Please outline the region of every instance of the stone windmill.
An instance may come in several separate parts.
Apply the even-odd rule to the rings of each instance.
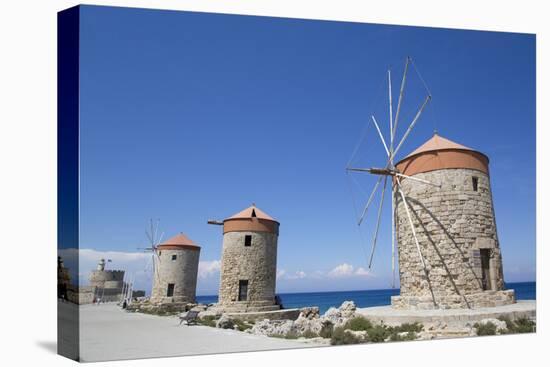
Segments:
[[[387,186],[391,187],[392,269],[395,275],[395,242],[397,241],[400,283],[400,295],[392,297],[392,306],[396,308],[420,309],[492,307],[516,302],[513,290],[504,290],[501,253],[497,235],[489,176],[489,159],[485,154],[446,139],[436,134],[424,144],[407,156],[395,163],[398,153],[420,118],[432,96],[426,86],[427,95],[401,138],[397,140],[396,131],[403,101],[408,69],[413,60],[407,57],[394,118],[392,101],[391,74],[388,70],[389,122],[389,136],[385,137],[375,116],[370,116],[387,156],[381,166],[365,168],[347,167],[350,172],[365,172],[379,176],[358,219],[358,225],[362,224],[381,186],[379,204],[369,260],[369,268],[372,267]]]

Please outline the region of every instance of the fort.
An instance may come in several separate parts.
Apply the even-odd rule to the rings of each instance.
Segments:
[[[96,270],[91,272],[89,278],[91,292],[95,301],[108,302],[120,302],[123,291],[125,270],[105,270],[106,263],[105,259],[100,259]],[[81,291],[85,291],[84,287]]]

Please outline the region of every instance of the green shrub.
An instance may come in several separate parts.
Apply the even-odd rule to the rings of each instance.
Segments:
[[[512,331],[515,327],[514,323],[511,320],[508,316],[501,316],[497,318],[499,319],[497,320],[503,321],[506,323],[507,331],[503,333],[510,333],[514,332]]]
[[[239,331],[244,331],[248,329],[252,328],[252,325],[239,319],[234,319],[233,321],[235,325],[237,325]]]
[[[515,323],[515,327],[513,328],[513,332],[518,333],[530,333],[535,331],[535,326],[536,326],[535,322],[534,322],[529,319],[525,317],[523,317],[515,320],[514,325]]]
[[[393,330],[399,332],[413,332],[417,333],[422,331],[424,327],[421,323],[417,322],[413,323],[405,323],[399,326],[394,327]]]
[[[350,320],[346,323],[344,327],[345,329],[349,329],[355,331],[366,331],[372,328],[373,326],[370,320],[367,319],[361,316],[359,316]]]
[[[283,336],[283,338],[288,339],[297,339],[300,335],[295,331],[290,331],[290,332]]]
[[[501,333],[507,334],[522,333],[530,333],[535,331],[536,323],[525,317],[519,318],[513,322],[508,316],[502,316],[497,319],[506,323],[507,330]]]
[[[368,333],[368,341],[371,342],[375,343],[384,342],[390,335],[392,331],[388,328],[382,325],[376,325],[367,331]]]
[[[496,335],[497,326],[493,323],[491,322],[487,322],[483,324],[478,323],[474,324],[474,328],[476,329],[476,333],[478,336],[495,335]]]
[[[214,315],[207,315],[209,316],[205,316],[202,318],[197,319],[197,323],[198,323],[205,326],[216,327],[216,323],[217,319]]]
[[[310,330],[307,330],[303,332],[301,336],[308,339],[318,337],[319,335],[314,332]]]
[[[415,340],[417,337],[417,335],[415,331],[408,331],[406,335],[402,336],[399,334],[400,333],[395,331],[391,333],[390,338],[391,341],[406,341]]]
[[[338,345],[357,344],[361,342],[361,340],[357,337],[351,333],[346,331],[344,327],[336,327],[338,328],[334,328],[332,334],[330,343],[332,344],[330,345]]]
[[[334,327],[332,323],[325,323],[319,333],[319,336],[325,338],[331,338],[333,333]]]
[[[289,333],[285,334],[268,334],[269,337],[272,337],[284,339],[296,339],[301,336],[295,331],[290,331]]]

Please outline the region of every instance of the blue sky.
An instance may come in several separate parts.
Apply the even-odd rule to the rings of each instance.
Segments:
[[[221,228],[206,225],[207,218],[223,219],[254,203],[281,222],[278,257],[280,292],[387,288],[391,280],[389,207],[385,211],[373,271],[366,273],[372,215],[360,232],[355,223],[354,202],[360,204],[373,181],[363,175],[350,180],[344,170],[363,131],[366,135],[352,163],[362,166],[382,161],[383,151],[368,118],[371,112],[387,125],[387,85],[383,84],[387,68],[392,67],[395,100],[406,55],[411,55],[434,97],[400,153],[407,154],[432,136],[434,129],[445,137],[489,155],[495,209],[506,281],[535,280],[535,39],[533,35],[258,17],[83,6],[81,16],[81,213],[80,248],[94,250],[93,257],[107,251],[134,253],[146,244],[144,231],[150,217],[159,219],[166,238],[182,231],[202,246],[201,257],[203,273],[198,286],[198,294],[216,293],[222,240]],[[426,91],[412,68],[398,135],[402,135]],[[121,254],[112,267],[144,268],[144,261],[130,266]],[[148,287],[145,276],[139,279],[143,287]],[[81,272],[90,265],[81,263]]]

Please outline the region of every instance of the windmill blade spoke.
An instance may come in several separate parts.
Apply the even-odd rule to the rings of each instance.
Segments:
[[[427,269],[423,255],[422,255],[419,243],[412,219],[410,214],[410,210],[412,210],[412,208],[410,208],[400,184],[399,178],[396,178],[399,192],[403,201],[404,207],[405,208],[409,223],[415,242],[418,254],[425,272],[427,272]]]
[[[157,242],[157,246],[162,243],[162,240],[164,236],[164,232],[162,232]]]
[[[390,155],[390,153],[388,149],[387,145],[379,127],[379,126],[374,116],[375,115],[371,115],[371,118],[375,126],[381,140],[386,152],[389,157]]]
[[[397,147],[393,153],[392,158],[396,155],[415,125],[422,113],[425,107],[430,100],[432,95],[428,95],[424,101],[422,105],[418,111],[415,117],[409,126],[406,132],[400,141]]]
[[[386,189],[388,176],[386,176],[384,180],[384,184],[383,186],[381,198],[378,210],[377,221],[373,238],[373,242],[369,259],[369,263],[368,267],[370,271],[371,268],[374,254],[377,242],[377,240],[379,229],[381,219],[381,215],[383,207],[384,200]]]
[[[437,184],[424,179],[419,178],[399,173],[395,172],[397,173],[393,173],[397,176],[407,178],[416,181],[420,182],[437,187],[441,188],[441,184]]]
[[[393,117],[392,96],[392,91],[391,74],[391,70],[388,70],[388,84],[389,104],[389,116],[390,136],[390,152],[393,151]]]
[[[398,104],[392,131],[391,133],[392,137],[392,140],[394,140],[398,122],[401,106],[401,105],[403,98],[405,85],[409,62],[411,61],[410,57],[407,57],[403,76],[401,84],[399,96],[398,100]]]
[[[391,235],[392,265],[392,288],[395,288],[395,238],[397,231],[396,233],[395,226],[395,193],[394,186],[392,183],[392,189],[391,187],[392,192],[391,203],[391,213],[392,217],[391,222]]]
[[[362,213],[361,216],[358,221],[358,225],[361,225],[362,222],[374,197],[376,191],[381,181],[383,176],[380,176],[377,181],[364,208]]]

